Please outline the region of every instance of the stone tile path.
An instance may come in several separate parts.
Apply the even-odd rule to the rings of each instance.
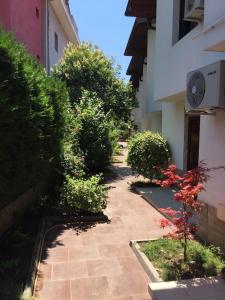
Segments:
[[[35,292],[37,299],[42,300],[145,300],[151,300],[148,291],[148,286],[149,280],[129,246],[130,239],[145,239],[159,237],[164,233],[159,229],[158,220],[162,217],[158,212],[138,195],[129,191],[129,186],[128,182],[132,180],[130,170],[125,164],[124,159],[126,155],[126,151],[124,151],[124,155],[118,158],[124,162],[114,164],[114,171],[119,175],[108,183],[109,189],[109,201],[107,212],[112,218],[108,224],[104,223],[95,224],[91,223],[67,225],[63,225],[55,227],[48,232],[45,239],[41,262],[39,266],[39,274],[36,283]]]

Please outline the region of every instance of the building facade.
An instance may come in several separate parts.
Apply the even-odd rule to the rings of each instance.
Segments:
[[[47,11],[47,24],[46,28],[47,34],[46,52],[47,56],[46,58],[47,64],[47,69],[49,73],[53,65],[57,64],[60,58],[63,56],[64,50],[69,42],[73,43],[74,45],[78,45],[79,41],[78,33],[78,29],[74,19],[70,11],[69,4],[69,0],[51,0],[46,4],[48,4]]]
[[[68,0],[23,0],[22,5],[20,0],[0,0],[0,24],[4,30],[12,32],[15,36],[17,40],[22,42],[30,53],[41,63],[44,65],[49,74],[53,65],[57,63],[62,56],[65,48],[70,41],[76,45],[79,44],[78,29],[74,19],[70,11]]]
[[[0,0],[0,23],[5,31],[10,31],[14,34],[16,38],[24,44],[29,52],[39,61],[44,64],[45,60],[44,49],[44,41],[43,37],[44,29],[44,2],[41,0],[36,0],[32,1],[28,0],[24,0],[22,6],[20,0]]]
[[[157,131],[152,121],[153,112],[149,113],[152,102],[161,107],[161,134],[169,141],[173,161],[180,170],[193,169],[200,161],[204,160],[208,167],[225,166],[225,109],[213,109],[213,113],[205,113],[197,111],[187,112],[185,108],[187,85],[187,73],[221,60],[225,60],[225,2],[221,0],[191,1],[195,3],[204,2],[201,19],[189,21],[184,19],[186,5],[188,0],[142,0],[138,1],[130,0],[127,8],[126,15],[133,11],[130,15],[137,17],[143,17],[143,10],[148,10],[148,28],[147,43],[149,50],[145,59],[146,65],[141,65],[141,75],[131,78],[137,92],[137,97],[140,103],[139,107],[140,112],[137,116],[137,124],[140,130],[148,129],[153,131]],[[221,169],[211,173],[211,177],[206,186],[206,192],[201,193],[200,198],[205,204],[205,209],[200,218],[200,233],[208,241],[217,243],[225,249],[225,171]],[[145,86],[146,96],[140,95],[140,90]],[[149,68],[149,75],[145,77],[144,68]],[[212,98],[216,95],[217,91],[212,91]],[[156,114],[160,114],[159,109]]]

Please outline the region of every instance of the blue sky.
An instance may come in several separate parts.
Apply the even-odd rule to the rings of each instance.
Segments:
[[[77,23],[79,30],[80,41],[90,41],[101,48],[107,56],[114,57],[117,64],[122,66],[121,75],[122,77],[128,79],[126,76],[126,70],[130,61],[130,57],[124,57],[123,54],[134,22],[134,18],[124,16],[124,14],[128,0],[70,0],[71,11]]]

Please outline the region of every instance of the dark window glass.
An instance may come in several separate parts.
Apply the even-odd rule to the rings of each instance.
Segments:
[[[36,17],[39,18],[39,10],[36,6]]]
[[[183,18],[184,18],[185,6],[185,0],[180,0],[180,13],[179,30],[179,40],[181,39],[190,32],[193,28],[197,26],[197,23],[195,22],[184,21]]]
[[[57,33],[55,33],[54,40],[55,45],[55,49],[58,53],[58,37]]]

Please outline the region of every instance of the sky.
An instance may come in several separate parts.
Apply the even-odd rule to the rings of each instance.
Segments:
[[[121,77],[127,80],[129,79],[125,74],[131,58],[123,55],[130,35],[134,20],[132,17],[126,17],[124,15],[128,0],[70,0],[70,7],[79,29],[79,36],[81,41],[89,41],[101,48],[107,56],[114,58],[117,64],[121,65]]]

